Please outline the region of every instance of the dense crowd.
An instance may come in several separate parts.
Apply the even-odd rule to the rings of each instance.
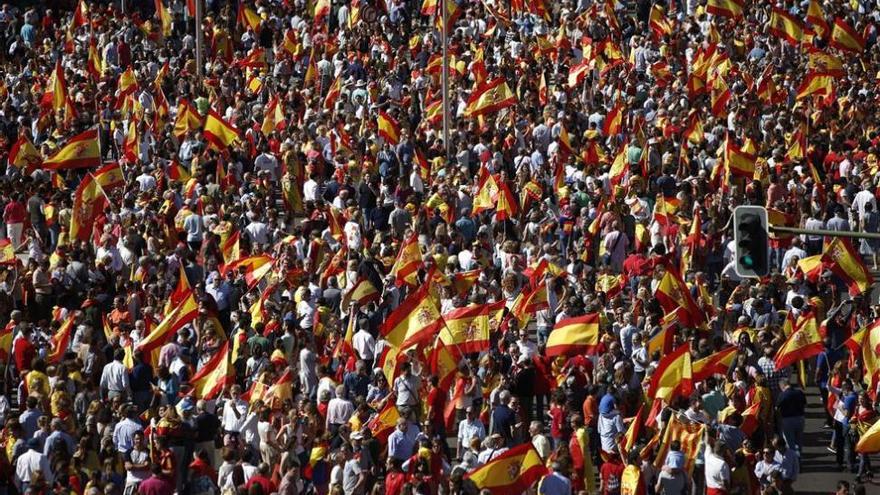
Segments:
[[[880,450],[877,427],[880,326],[872,279],[880,241],[770,233],[769,276],[743,279],[735,269],[732,212],[739,205],[765,206],[773,226],[880,233],[877,95],[879,6],[874,1],[531,1],[204,1],[203,67],[196,66],[195,0],[83,1],[0,7],[0,239],[0,422],[0,494],[213,495],[540,493],[545,494],[790,494],[799,475],[808,387],[818,388],[826,413],[827,442],[842,473],[838,493],[864,493],[872,478],[871,454]],[[442,13],[448,11],[449,141],[444,141]]]

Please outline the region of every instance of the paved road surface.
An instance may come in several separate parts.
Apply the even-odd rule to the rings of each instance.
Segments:
[[[826,495],[834,493],[838,480],[846,480],[854,484],[855,474],[843,472],[837,468],[834,454],[826,450],[830,443],[831,435],[831,430],[822,428],[824,417],[820,398],[816,387],[809,387],[807,391],[808,397],[805,432],[803,441],[804,445],[801,462],[800,476],[794,486],[796,493],[806,495]],[[880,494],[880,454],[874,454],[871,459],[874,464],[876,480],[866,485],[868,494]]]

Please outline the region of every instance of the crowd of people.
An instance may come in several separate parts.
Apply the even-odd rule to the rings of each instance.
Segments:
[[[771,495],[795,493],[803,446],[808,387],[817,387],[826,411],[827,442],[843,478],[837,493],[865,493],[871,482],[880,336],[871,272],[877,269],[878,241],[770,233],[770,276],[747,279],[737,274],[731,212],[740,204],[766,207],[771,225],[842,231],[880,232],[877,99],[879,6],[874,2],[709,0],[458,1],[204,0],[201,40],[196,38],[195,0],[79,0],[0,7],[0,210],[0,364],[4,368],[0,402],[0,495],[450,494],[466,493]],[[448,67],[448,114],[443,118],[443,67]]]

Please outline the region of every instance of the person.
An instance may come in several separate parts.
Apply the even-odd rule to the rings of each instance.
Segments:
[[[124,465],[126,472],[125,484],[123,491],[124,495],[131,495],[138,492],[139,485],[151,476],[151,470],[150,452],[146,447],[145,438],[143,432],[138,431],[134,434],[132,447],[124,453]]]
[[[486,436],[486,432],[484,427],[477,415],[473,406],[468,406],[466,410],[466,417],[459,422],[457,432],[457,441],[456,450],[458,459],[462,459],[465,447],[470,444],[471,440],[475,438],[482,442]]]
[[[571,481],[562,472],[561,466],[558,462],[554,462],[551,466],[551,473],[542,479],[539,485],[538,493],[542,495],[572,495],[572,490]]]
[[[151,476],[140,483],[137,492],[140,495],[171,495],[175,492],[174,483],[163,472],[163,467],[158,463],[152,463],[150,467]]]
[[[807,402],[803,391],[797,387],[797,383],[791,381],[782,384],[782,391],[777,400],[776,405],[777,413],[780,418],[783,437],[787,445],[792,446],[796,452],[800,452],[805,420],[805,410]]]
[[[613,456],[602,464],[599,470],[599,491],[604,495],[620,495],[621,491],[621,479],[624,473],[625,467],[618,456]]]
[[[54,474],[49,463],[49,459],[47,455],[42,452],[38,451],[39,443],[34,437],[26,441],[27,451],[20,455],[16,461],[15,470],[15,484],[20,493],[25,493],[38,472],[44,482],[51,483],[54,479]]]
[[[706,493],[709,495],[722,495],[728,493],[731,482],[731,470],[725,459],[727,452],[727,447],[722,441],[717,441],[712,445],[706,444],[705,459],[705,479]]]
[[[660,471],[657,476],[657,481],[654,488],[655,492],[659,495],[670,495],[683,493],[687,491],[689,478],[684,468],[684,457],[680,451],[680,442],[676,440],[671,443],[668,454]]]

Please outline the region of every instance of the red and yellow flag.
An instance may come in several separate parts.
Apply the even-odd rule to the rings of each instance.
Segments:
[[[274,259],[268,255],[256,255],[240,259],[231,263],[224,267],[224,274],[234,270],[235,271],[244,272],[244,278],[249,289],[251,289],[270,272],[274,264]]]
[[[117,95],[116,109],[121,109],[123,106],[127,97],[136,93],[139,88],[137,78],[131,66],[119,75]]]
[[[27,136],[23,133],[21,133],[9,152],[8,160],[8,164],[19,169],[23,169],[26,173],[39,167],[42,162],[42,156]]]
[[[517,101],[515,94],[512,92],[504,77],[500,77],[485,83],[474,90],[468,100],[464,113],[464,118],[474,118],[478,116],[490,113],[495,113],[502,109],[515,105]]]
[[[498,198],[499,188],[494,176],[490,173],[486,167],[481,166],[479,171],[478,190],[473,200],[472,211],[472,215],[476,215],[485,210],[493,209]]]
[[[266,107],[264,119],[260,130],[266,137],[272,132],[277,129],[283,128],[286,123],[284,118],[283,105],[277,96],[273,96],[270,100]]]
[[[546,356],[551,357],[563,355],[586,354],[595,352],[599,344],[599,318],[597,312],[578,317],[566,318],[557,322],[546,343]]]
[[[124,175],[121,168],[118,163],[114,162],[103,166],[93,173],[94,180],[98,183],[105,193],[114,189],[125,185]]]
[[[834,77],[823,73],[808,73],[797,90],[796,101],[813,96],[825,97],[831,94],[833,90]]]
[[[50,339],[51,349],[49,353],[46,357],[47,364],[56,364],[60,362],[67,351],[71,340],[74,327],[74,323],[76,312],[71,310],[68,315],[59,328],[56,333],[52,335]]]
[[[341,306],[343,308],[347,308],[351,302],[356,302],[359,306],[363,306],[369,303],[369,302],[378,300],[380,296],[379,292],[375,286],[366,278],[361,278],[350,290],[343,295]]]
[[[666,272],[660,282],[655,292],[655,296],[665,310],[669,312],[674,311],[677,307],[682,307],[685,311],[682,315],[682,324],[692,327],[696,327],[703,323],[704,319],[703,314],[695,302],[691,294],[689,289],[675,269],[671,265],[667,265]]]
[[[656,40],[659,40],[666,36],[669,36],[673,30],[673,24],[666,15],[664,8],[659,4],[655,4],[650,8],[649,19],[649,27]]]
[[[180,99],[177,106],[177,112],[173,132],[176,137],[180,138],[189,132],[193,132],[199,130],[202,126],[202,119],[195,108],[185,99]]]
[[[70,239],[75,239],[81,241],[88,241],[91,235],[94,221],[104,208],[107,200],[100,186],[91,174],[86,174],[74,193],[74,205],[70,224],[69,235]]]
[[[865,265],[860,254],[854,248],[848,239],[836,237],[825,247],[822,257],[822,261],[832,272],[843,280],[849,289],[849,295],[854,296],[869,291],[874,281],[873,277]]]
[[[783,39],[795,46],[799,45],[803,37],[803,32],[804,28],[801,21],[787,12],[774,6],[772,9],[768,25],[768,32],[773,35]]]
[[[10,239],[0,239],[0,265],[4,265],[15,264],[16,260],[15,254],[15,250]]]
[[[393,401],[388,401],[382,409],[366,425],[371,432],[373,437],[383,444],[387,442],[388,438],[394,431],[397,422],[400,417],[398,410]]]
[[[6,363],[9,359],[11,351],[14,335],[15,323],[11,321],[6,324],[4,328],[0,329],[0,362]]]
[[[90,129],[75,136],[70,139],[57,151],[43,162],[43,168],[49,170],[74,169],[79,168],[96,167],[101,164],[101,156],[97,129]]]
[[[880,452],[880,420],[875,419],[873,424],[862,433],[859,436],[859,440],[855,448],[856,452],[863,454],[871,454]],[[856,423],[855,427],[858,428],[860,424]]]
[[[608,114],[607,114],[603,123],[602,131],[604,136],[613,136],[621,133],[624,109],[622,104],[619,100]]]
[[[209,109],[204,125],[203,135],[205,139],[219,150],[224,150],[230,145],[238,140],[239,130],[231,124],[226,122],[223,118],[212,109]]]
[[[444,345],[455,348],[459,353],[468,353],[481,352],[489,349],[490,341],[490,315],[502,308],[504,304],[503,300],[498,303],[477,305],[454,309],[443,316],[446,326],[440,329],[439,338]]]
[[[829,45],[842,51],[859,54],[863,52],[865,48],[865,39],[841,18],[836,18],[831,33],[831,39]]]
[[[481,490],[487,490],[493,495],[502,495],[525,492],[530,486],[548,473],[543,461],[538,453],[529,441],[523,444],[510,449],[482,466],[466,473],[464,478],[470,480]]]
[[[245,5],[244,2],[239,2],[239,7],[237,13],[237,23],[245,30],[250,29],[255,32],[259,31],[261,23],[261,17],[250,7]]]
[[[693,362],[692,365],[692,379],[697,382],[703,381],[714,374],[726,374],[736,357],[738,349],[734,345],[716,352],[711,355]]]
[[[742,0],[708,0],[706,7],[706,12],[717,16],[733,18],[737,18],[742,17],[743,13],[744,3]]]
[[[806,15],[806,21],[811,25],[813,29],[820,38],[824,38],[830,29],[821,6],[819,0],[810,0]]]
[[[438,303],[431,293],[430,284],[424,284],[407,296],[401,304],[391,312],[382,324],[380,331],[382,335],[391,345],[402,349],[428,341],[436,334],[445,323],[439,311]]]
[[[423,267],[422,254],[418,242],[418,237],[415,233],[408,238],[404,239],[394,263],[389,274],[395,278],[395,284],[400,285],[407,284],[411,286],[418,286],[418,270]]]
[[[196,374],[191,377],[190,381],[193,387],[195,397],[208,400],[213,399],[219,396],[225,386],[233,383],[234,375],[234,368],[230,366],[230,343],[228,339],[223,344],[221,348],[205,363],[201,365]]]
[[[688,474],[692,473],[696,457],[702,441],[702,437],[705,429],[705,425],[696,422],[692,423],[686,422],[679,418],[679,414],[675,413],[671,416],[661,440],[659,450],[655,458],[654,464],[656,469],[661,469],[668,453],[670,446],[674,441],[678,441],[680,445],[680,452],[684,454],[685,464],[684,469]]]
[[[814,313],[809,312],[800,316],[794,328],[792,333],[778,351],[774,359],[777,370],[784,368],[798,361],[805,360],[821,353],[824,348],[823,338]]]
[[[732,141],[728,135],[726,142],[724,156],[725,163],[731,175],[739,177],[744,177],[751,180],[754,175],[756,159],[755,156],[746,152]]]
[[[690,346],[687,342],[662,358],[651,378],[649,390],[649,395],[657,399],[661,399],[668,403],[676,396],[688,396],[693,388],[693,375],[690,351]]]
[[[400,139],[400,125],[398,121],[385,112],[380,110],[378,114],[378,130],[379,136],[383,138],[388,144],[397,145]]]
[[[514,218],[518,213],[518,205],[515,197],[506,184],[503,181],[498,183],[499,191],[497,202],[495,207],[496,211],[495,216],[495,220],[498,221]]]
[[[137,349],[143,352],[145,356],[150,356],[151,362],[154,367],[158,365],[158,357],[161,347],[172,340],[178,331],[187,324],[194,320],[198,313],[198,304],[191,290],[189,291],[185,298],[177,305],[172,308],[170,313],[138,343]]]
[[[41,100],[41,106],[45,107],[49,107],[57,114],[63,113],[65,122],[69,122],[76,118],[77,113],[69,94],[63,69],[61,65],[61,56],[56,60],[56,64]]]
[[[717,117],[726,115],[728,103],[731,97],[731,93],[729,88],[721,73],[716,72],[711,79],[711,91],[710,95],[711,101],[711,113]]]
[[[100,80],[104,70],[102,57],[100,55],[97,50],[95,37],[91,37],[88,48],[87,71],[92,77],[94,82]]]

